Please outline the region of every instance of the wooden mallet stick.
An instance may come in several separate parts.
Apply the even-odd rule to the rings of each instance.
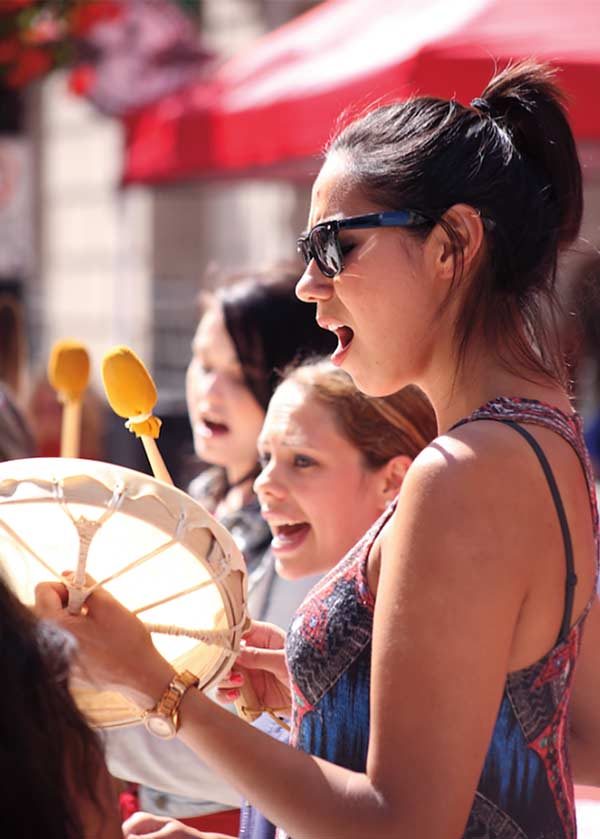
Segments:
[[[143,445],[154,476],[165,483],[174,484],[158,448],[156,441],[160,432],[161,420],[152,413],[158,398],[155,384],[148,370],[134,351],[125,346],[117,346],[105,354],[102,365],[102,377],[108,401],[116,414],[126,419],[126,427],[140,439]]]
[[[148,370],[133,350],[124,346],[116,346],[105,355],[102,366],[102,377],[108,401],[117,415],[127,419],[126,427],[140,438],[144,446],[154,476],[167,483],[173,483],[158,449],[155,439],[159,436],[161,421],[152,413],[157,401],[157,390]],[[240,699],[236,702],[237,714],[252,722],[261,712],[257,697],[248,678],[240,690]]]
[[[88,385],[90,372],[90,361],[88,352],[84,345],[74,339],[66,339],[57,342],[52,348],[48,365],[48,377],[51,384],[57,392],[59,400],[62,404],[62,415],[60,457],[78,457],[80,448],[82,401],[83,395]]]

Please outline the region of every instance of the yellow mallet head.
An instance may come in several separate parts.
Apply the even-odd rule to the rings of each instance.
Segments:
[[[102,378],[108,401],[116,414],[128,420],[127,427],[138,436],[144,435],[157,437],[160,427],[160,420],[152,415],[152,411],[157,401],[157,393],[155,385],[146,367],[134,351],[125,346],[117,346],[105,354],[102,365]]]
[[[65,339],[55,343],[51,351],[48,366],[48,377],[51,384],[63,399],[74,401],[80,399],[88,385],[90,373],[90,361],[88,352],[84,345],[73,339]]]

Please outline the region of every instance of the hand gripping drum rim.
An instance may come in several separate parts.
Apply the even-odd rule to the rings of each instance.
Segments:
[[[58,458],[38,458],[0,463],[0,557],[24,602],[32,603],[34,583],[54,578],[69,584],[69,608],[77,612],[88,594],[101,583],[126,606],[136,612],[151,630],[156,647],[185,649],[172,659],[176,669],[189,669],[200,677],[199,689],[207,690],[227,673],[239,651],[240,640],[248,621],[246,608],[247,586],[245,562],[231,535],[199,504],[182,491],[135,470],[90,460]],[[76,700],[92,724],[102,727],[116,727],[140,722],[144,713],[115,691],[98,690],[74,681],[72,689]],[[118,566],[119,546],[107,551],[107,541],[119,534],[146,544],[140,556],[125,551],[122,566]],[[179,614],[192,613],[194,625],[152,619],[162,611],[171,616],[176,607]],[[203,615],[199,615],[196,627],[196,606],[214,609],[211,628],[202,628]],[[152,591],[149,603],[137,602],[133,587],[141,583]],[[57,524],[45,535],[35,524],[55,515]],[[82,582],[87,562],[94,566],[88,569],[97,582],[93,584]],[[70,582],[62,576],[65,569],[75,571],[76,579]]]

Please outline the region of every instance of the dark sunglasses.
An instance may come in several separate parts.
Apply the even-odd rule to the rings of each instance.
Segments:
[[[432,223],[432,220],[415,211],[409,210],[400,210],[375,213],[341,219],[322,222],[316,225],[307,233],[300,236],[297,242],[298,250],[307,266],[313,258],[322,273],[331,279],[341,273],[344,267],[343,254],[338,235],[340,230],[349,229],[363,229],[383,227],[414,227]]]

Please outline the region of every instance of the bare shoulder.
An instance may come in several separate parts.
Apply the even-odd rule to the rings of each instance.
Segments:
[[[409,575],[412,571],[442,579],[449,588],[449,575],[474,594],[491,588],[505,590],[513,604],[524,602],[539,573],[535,559],[544,530],[556,527],[555,514],[548,504],[548,493],[543,473],[521,438],[511,429],[497,423],[484,421],[461,427],[438,438],[419,455],[409,469],[401,490],[396,511],[382,541],[382,570],[387,558],[389,574]]]
[[[513,486],[525,487],[528,482],[539,483],[539,470],[532,469],[533,459],[524,456],[523,441],[514,431],[495,422],[482,421],[460,427],[439,437],[420,453],[409,469],[400,495],[399,506],[401,510],[418,508],[423,515],[430,510],[438,520],[440,515],[453,514],[465,504],[475,509],[488,506],[491,500],[501,507],[514,501],[511,490]]]

